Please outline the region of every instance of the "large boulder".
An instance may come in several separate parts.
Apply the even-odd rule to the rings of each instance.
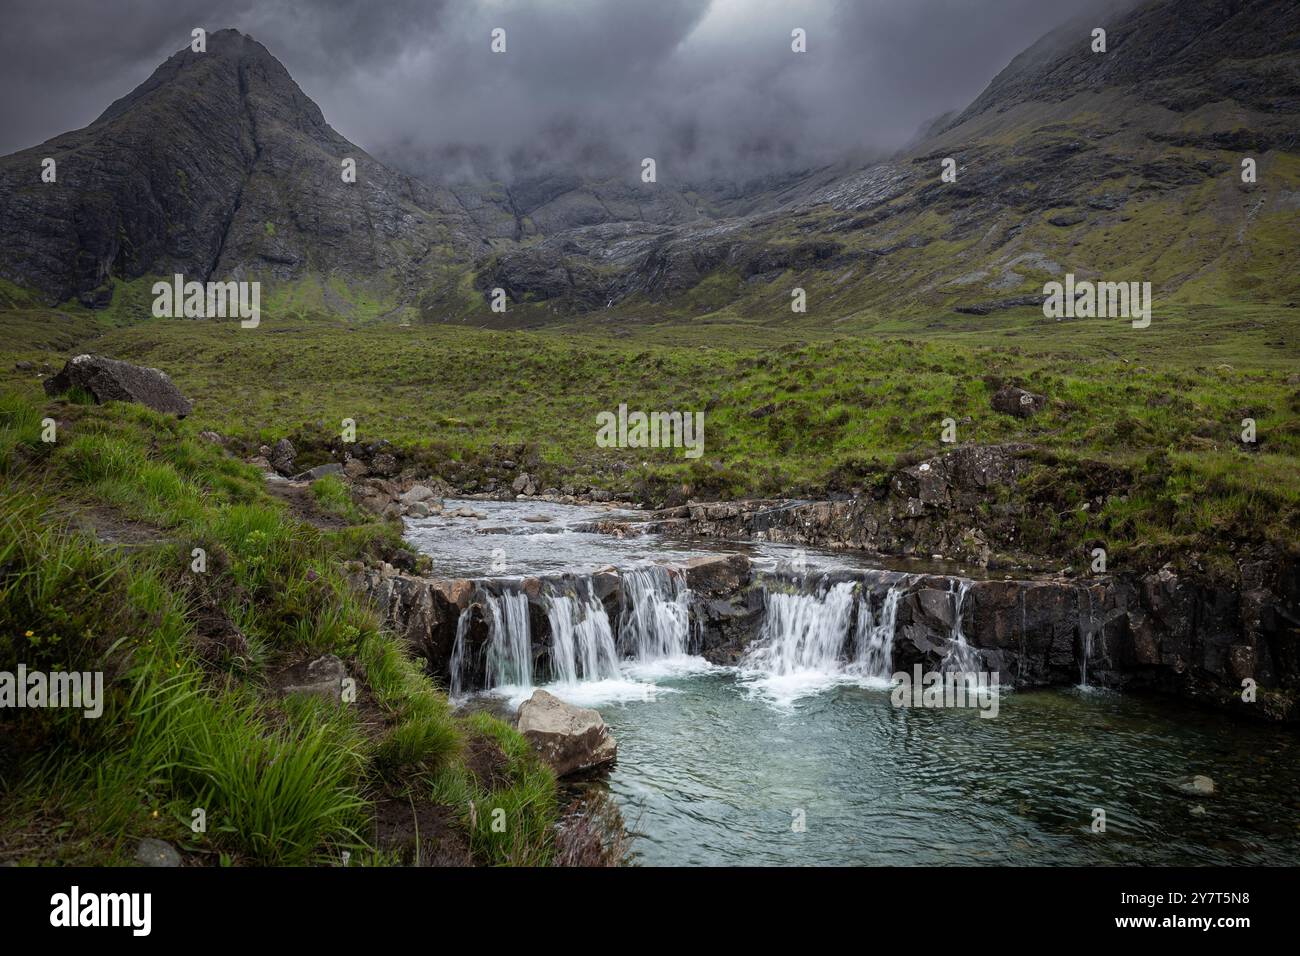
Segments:
[[[434,492],[428,486],[417,484],[409,489],[400,496],[400,501],[404,504],[412,504],[418,502],[423,502],[435,497]]]
[[[192,406],[166,374],[159,369],[137,366],[130,363],[90,354],[82,354],[70,359],[59,373],[45,380],[44,389],[49,396],[59,395],[73,388],[80,388],[92,395],[97,403],[119,401],[139,403],[160,412],[171,413],[183,418],[191,412]]]
[[[281,475],[288,476],[293,475],[296,456],[296,450],[289,438],[282,438],[272,447],[268,456],[269,463]]]
[[[183,864],[180,855],[170,843],[156,838],[142,838],[137,845],[135,859],[141,866],[169,868],[179,867]]]
[[[281,675],[278,684],[279,693],[284,696],[293,695],[314,696],[337,702],[342,698],[343,682],[348,676],[345,666],[339,658],[332,654],[327,654],[308,663],[296,665],[290,668]]]
[[[375,455],[371,461],[369,467],[371,474],[383,477],[390,477],[398,473],[400,467],[395,455],[388,453],[381,453]]]
[[[711,596],[730,596],[749,583],[751,575],[751,562],[745,554],[736,553],[705,556],[688,560],[683,567],[683,573],[688,586],[694,592]]]
[[[561,777],[598,767],[614,761],[618,746],[597,710],[570,705],[544,690],[536,690],[532,696],[520,706],[518,713],[518,729],[546,763]]]
[[[1046,396],[1033,393],[1017,387],[1008,385],[1001,388],[992,396],[991,406],[995,411],[1021,418],[1031,417],[1041,411],[1047,402]]]

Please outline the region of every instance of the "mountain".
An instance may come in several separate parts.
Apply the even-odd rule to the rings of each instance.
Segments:
[[[329,278],[390,293],[417,289],[448,262],[469,256],[478,234],[452,196],[389,169],[335,131],[278,60],[253,39],[230,29],[208,35],[206,53],[185,50],[172,56],[133,92],[115,102],[90,126],[0,159],[0,277],[38,291],[56,303],[75,296],[88,304],[102,304],[111,293],[110,280],[181,272],[192,278],[259,278],[275,282],[311,280],[330,290]],[[41,182],[43,158],[56,160],[56,183]],[[356,183],[342,181],[343,159],[356,159]]]
[[[1300,6],[1288,0],[1156,0],[1058,28],[1015,58],[965,111],[931,125],[923,140],[890,161],[850,170],[817,170],[737,217],[709,217],[683,223],[630,220],[576,226],[519,247],[498,250],[480,269],[479,286],[501,285],[526,310],[616,308],[628,315],[698,315],[721,311],[748,318],[789,314],[790,289],[803,287],[823,321],[954,309],[981,314],[1038,301],[1045,280],[1065,274],[1151,282],[1163,302],[1293,302],[1300,293],[1294,237],[1300,184]],[[941,162],[950,156],[959,164],[956,183],[940,182]],[[1239,166],[1247,156],[1257,163],[1258,182],[1243,183]],[[1090,49],[1095,25],[1107,29],[1107,53]]]
[[[618,319],[691,318],[721,313],[744,319],[830,323],[963,312],[981,315],[1036,303],[1046,280],[1066,274],[1150,283],[1159,302],[1288,304],[1300,294],[1294,238],[1300,183],[1300,6],[1290,0],[1149,0],[1056,29],[1016,57],[966,109],[927,124],[912,147],[884,162],[853,161],[747,182],[685,183],[660,168],[658,183],[642,183],[635,163],[603,171],[538,168],[508,183],[444,180],[437,158],[402,173],[386,166],[335,132],[278,61],[257,42],[232,30],[210,35],[207,54],[180,52],[87,128],[0,160],[0,277],[56,300],[103,305],[118,281],[179,271],[200,277],[254,276],[307,296],[321,310],[384,314],[409,305],[425,320],[527,325],[578,315]],[[487,310],[487,295],[500,286],[512,302],[506,317]],[[805,288],[810,310],[802,319],[789,310],[793,287]],[[40,182],[40,160],[49,155],[58,161],[58,185]],[[342,183],[338,165],[347,155],[357,158],[358,183]],[[1107,29],[1107,52],[1090,49],[1096,25]],[[956,160],[957,182],[940,182],[942,162]],[[1242,182],[1241,162],[1255,161],[1257,182]]]

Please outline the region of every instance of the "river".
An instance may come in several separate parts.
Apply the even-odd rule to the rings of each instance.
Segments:
[[[764,623],[747,657],[734,667],[716,666],[690,654],[689,596],[659,566],[726,550],[743,550],[758,568],[797,564],[815,581],[821,571],[864,564],[861,558],[773,546],[669,541],[650,534],[619,538],[580,529],[614,511],[531,502],[448,501],[447,510],[468,507],[484,517],[408,519],[408,539],[432,558],[436,574],[504,580],[486,692],[515,705],[541,685],[569,702],[599,709],[619,743],[618,763],[602,782],[616,798],[628,824],[635,860],[646,865],[819,864],[1284,864],[1300,860],[1300,742],[1293,731],[1248,723],[1175,701],[1080,687],[1038,691],[999,690],[994,720],[971,708],[897,708],[891,701],[887,648],[893,625],[888,596],[849,615],[850,593],[811,586],[807,593],[768,595]],[[550,598],[551,670],[540,674],[527,649],[527,613],[510,605],[511,578],[564,572],[580,583]],[[624,569],[633,611],[617,629],[581,585],[582,577],[609,565]],[[1213,778],[1215,793],[1188,795],[1173,782],[1196,773]],[[946,568],[954,577],[954,600],[967,569]]]

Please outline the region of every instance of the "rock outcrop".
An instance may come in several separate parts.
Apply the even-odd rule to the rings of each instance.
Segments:
[[[341,701],[344,680],[348,677],[344,663],[333,654],[327,654],[312,661],[293,666],[281,674],[277,683],[278,692],[282,695],[301,695],[318,697],[335,702]]]
[[[265,456],[271,467],[284,476],[291,476],[295,470],[296,449],[290,440],[286,438],[281,438],[272,446],[268,450]]]
[[[557,776],[563,777],[605,766],[616,759],[618,745],[597,711],[568,704],[544,690],[539,689],[518,708],[517,727],[543,760],[553,768]]]
[[[387,273],[401,287],[434,280],[427,253],[433,246],[468,260],[473,228],[452,195],[390,170],[336,132],[276,58],[255,40],[232,29],[209,34],[205,53],[186,49],[172,56],[135,90],[113,103],[91,125],[0,160],[0,277],[44,293],[51,304],[76,297],[92,308],[109,304],[115,279],[180,275],[202,282],[233,279],[295,280],[309,273],[345,277],[362,286]],[[41,182],[42,161],[48,157],[58,165],[55,182]],[[355,182],[344,181],[342,162],[355,161]]]
[[[688,588],[692,635],[690,651],[719,664],[736,664],[763,628],[766,590],[808,590],[848,581],[873,609],[884,607],[891,590],[897,602],[891,648],[894,670],[937,669],[948,657],[959,629],[984,670],[996,671],[1003,686],[1030,688],[1087,684],[1154,692],[1195,700],[1271,721],[1300,721],[1300,589],[1294,563],[1243,567],[1244,590],[1186,579],[1169,568],[1143,575],[1109,575],[1073,580],[1054,577],[984,580],[887,570],[839,570],[815,576],[757,573],[742,554],[697,559],[678,571]],[[376,602],[388,626],[404,637],[433,674],[447,681],[458,627],[464,627],[467,653],[466,690],[483,686],[482,654],[491,632],[490,611],[483,597],[499,584],[490,580],[439,580],[390,570],[357,572],[353,583]],[[611,568],[578,581],[569,576],[509,583],[527,595],[535,672],[546,660],[551,642],[548,595],[583,586],[601,602],[615,635],[627,610],[619,572]]]
[[[192,411],[192,405],[163,371],[91,354],[82,354],[70,359],[59,373],[45,380],[43,386],[48,395],[53,396],[78,388],[90,393],[98,404],[111,401],[132,402],[142,404],[157,411],[184,417]]]
[[[1032,467],[1032,447],[1023,443],[992,446],[968,445],[899,470],[876,493],[829,501],[761,500],[689,504],[649,515],[641,530],[728,540],[760,540],[930,559],[936,555],[975,566],[1033,566],[1034,556],[1021,550],[1019,519],[1023,505],[1013,496],[999,497],[998,489],[1016,483]]]
[[[991,398],[991,407],[996,411],[1019,418],[1029,418],[1041,411],[1047,404],[1047,397],[1017,387],[1008,385],[999,389]]]

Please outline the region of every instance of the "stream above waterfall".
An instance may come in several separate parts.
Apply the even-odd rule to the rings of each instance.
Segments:
[[[899,708],[891,698],[892,648],[900,597],[925,577],[926,604],[949,621],[940,669],[964,672],[981,668],[981,651],[967,640],[966,598],[979,575],[938,563],[893,562],[768,544],[670,540],[651,534],[617,537],[584,529],[619,512],[607,508],[474,500],[446,505],[473,509],[481,518],[441,515],[407,522],[407,539],[432,559],[436,574],[473,579],[474,599],[461,616],[450,667],[453,698],[491,698],[510,710],[541,686],[572,704],[598,708],[619,743],[618,762],[607,775],[585,785],[607,787],[623,810],[637,861],[647,864],[1232,864],[1293,862],[1300,854],[1300,743],[1292,729],[1254,725],[1182,703],[1090,688],[1086,665],[1073,670],[1083,688],[996,692],[995,710]],[[743,651],[723,667],[699,656],[699,610],[679,568],[694,558],[743,553],[760,574],[752,599],[755,627]],[[1215,794],[1187,796],[1174,781],[1198,773],[1214,779]],[[1083,665],[1094,652],[1091,637],[1080,641]],[[1094,831],[1098,811],[1104,811],[1105,831]],[[1091,623],[1091,597],[1080,612]]]
[[[603,520],[637,518],[639,512],[598,505],[566,505],[542,501],[446,500],[444,510],[424,518],[405,518],[406,540],[432,559],[432,573],[439,576],[477,578],[591,572],[606,566],[626,567],[645,562],[680,563],[691,558],[724,553],[743,553],[759,568],[770,569],[802,558],[809,571],[848,567],[886,567],[901,570],[982,577],[980,570],[944,560],[866,559],[855,555],[769,542],[723,542],[675,541],[656,534],[641,534],[624,537],[587,530],[587,526]],[[462,508],[482,516],[474,519],[455,515]]]

